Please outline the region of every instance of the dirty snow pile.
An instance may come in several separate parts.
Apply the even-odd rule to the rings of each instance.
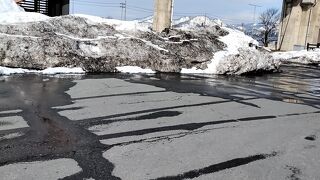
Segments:
[[[280,61],[272,58],[269,53],[260,51],[255,48],[259,43],[251,37],[247,36],[241,31],[225,27],[216,26],[218,25],[216,24],[223,23],[218,20],[204,19],[206,17],[196,17],[192,19],[187,18],[187,20],[183,21],[181,25],[178,24],[174,25],[178,28],[193,30],[203,27],[203,23],[206,22],[207,26],[218,27],[226,30],[229,34],[224,36],[220,36],[219,40],[228,46],[223,50],[215,53],[213,58],[209,64],[207,69],[199,69],[195,68],[189,69],[182,69],[181,73],[190,74],[188,73],[197,74],[239,74],[237,75],[248,73],[264,71],[277,71],[280,66]],[[249,47],[249,44],[253,44],[254,47]]]
[[[13,0],[0,0],[0,24],[8,24],[25,23],[30,22],[43,21],[49,19],[49,17],[45,15],[39,13],[29,12],[25,12],[23,8],[19,7]],[[69,68],[63,67],[47,68],[43,70],[33,70],[18,68],[12,68],[4,67],[0,66],[0,75],[22,74],[25,73],[33,73],[50,75],[57,74],[81,74],[85,73],[82,68]]]
[[[10,69],[1,67],[0,74],[29,73],[39,73],[46,74],[71,72],[71,73],[96,72],[119,72],[141,73],[170,72],[220,74],[241,74],[249,72],[277,70],[278,66],[268,55],[249,46],[249,43],[258,44],[252,38],[239,31],[224,27],[220,20],[200,16],[191,18],[187,17],[174,21],[174,29],[167,34],[163,33],[158,34],[151,31],[152,19],[145,20],[123,21],[79,14],[50,18],[42,14],[24,12],[11,0],[1,0],[0,13],[0,39],[3,43],[0,47],[0,62],[2,66],[15,67],[19,69]],[[47,69],[53,67],[62,67],[80,67],[84,70],[62,69]],[[43,71],[25,70],[27,69],[44,69]]]
[[[277,59],[283,62],[295,63],[304,64],[320,64],[320,49],[316,49],[312,51],[303,50],[299,51],[280,52],[276,52],[272,54],[272,55],[274,59]]]

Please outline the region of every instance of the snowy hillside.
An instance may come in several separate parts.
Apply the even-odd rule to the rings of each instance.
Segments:
[[[256,24],[252,23],[248,23],[246,24],[241,24],[229,25],[230,28],[239,30],[243,32],[247,35],[252,37],[261,43],[262,43],[261,41],[263,36],[260,35],[263,33],[264,29],[263,25],[258,23]],[[278,37],[278,30],[275,31],[270,33],[272,34],[269,35],[270,42],[272,42],[277,41]]]
[[[176,28],[184,30],[196,29],[203,28],[212,28],[216,26],[225,26],[225,25],[221,20],[217,19],[211,19],[207,17],[203,16],[198,16],[194,17],[183,17],[179,19],[173,21],[173,27]]]

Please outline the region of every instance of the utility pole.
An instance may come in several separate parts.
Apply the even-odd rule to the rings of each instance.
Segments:
[[[126,20],[127,14],[127,1],[125,0],[125,2],[120,3],[121,13],[121,20],[124,20],[122,19]]]
[[[124,19],[126,22],[127,18],[127,0],[125,0],[125,17]]]
[[[172,24],[174,0],[155,0],[154,9],[154,15],[153,26],[153,30],[157,32],[162,32],[163,30],[171,28]]]
[[[206,25],[207,17],[207,13],[205,13],[205,14],[204,18],[205,16],[204,23],[204,28]]]
[[[254,26],[256,23],[256,11],[257,7],[263,7],[256,4],[248,4],[248,5],[253,7],[254,9],[253,21],[252,32],[252,34],[254,30]]]

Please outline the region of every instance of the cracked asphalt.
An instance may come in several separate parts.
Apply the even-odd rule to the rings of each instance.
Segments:
[[[114,74],[52,77],[33,75],[17,75],[0,78],[0,180],[21,179],[89,179],[102,180],[117,179],[132,180],[155,179],[224,179],[228,180],[269,179],[320,179],[320,159],[319,146],[320,126],[320,83],[320,67],[299,65],[283,65],[283,73],[254,76],[221,76],[162,74],[146,75]]]

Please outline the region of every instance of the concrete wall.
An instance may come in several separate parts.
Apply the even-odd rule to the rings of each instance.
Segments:
[[[169,28],[171,27],[172,15],[172,6],[173,0],[155,0],[154,7],[155,5],[154,11],[153,30],[157,32],[162,32],[164,29]]]
[[[283,5],[283,9],[280,27],[278,46],[281,50],[285,51],[301,49],[305,48],[306,43],[319,43],[320,15],[320,4],[316,3],[314,6],[310,5],[306,6],[307,5],[301,5],[301,0],[292,0],[292,6],[288,5],[284,0]]]

